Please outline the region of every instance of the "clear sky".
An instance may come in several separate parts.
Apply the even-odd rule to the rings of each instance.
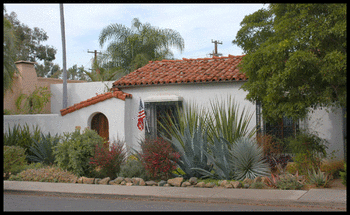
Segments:
[[[216,4],[120,4],[116,3],[112,4],[64,4],[65,31],[66,35],[67,65],[67,69],[76,64],[79,66],[83,65],[86,69],[91,68],[91,61],[94,55],[86,52],[95,50],[102,51],[107,47],[100,47],[98,41],[99,35],[103,28],[113,23],[122,24],[130,28],[133,17],[139,19],[141,23],[149,23],[160,28],[169,28],[178,31],[185,41],[185,50],[181,53],[175,49],[172,49],[176,59],[189,58],[198,58],[209,57],[209,53],[213,53],[214,45],[211,41],[212,39],[222,41],[223,45],[218,45],[218,52],[226,56],[229,54],[234,55],[240,55],[244,53],[240,48],[232,44],[232,40],[235,39],[236,34],[240,28],[240,23],[246,15],[249,15],[262,8],[267,8],[268,4],[224,4],[220,3]],[[20,22],[26,24],[31,28],[38,27],[46,31],[49,38],[45,43],[54,47],[57,49],[56,59],[53,62],[58,64],[63,69],[62,58],[62,51],[59,4],[20,4],[4,4],[8,14],[15,12]]]

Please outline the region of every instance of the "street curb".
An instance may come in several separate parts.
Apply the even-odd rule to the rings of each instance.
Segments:
[[[262,205],[269,206],[308,207],[329,208],[342,210],[346,210],[346,203],[324,202],[313,202],[293,200],[261,200],[239,199],[216,198],[206,197],[195,197],[197,198],[189,197],[181,197],[183,198],[175,197],[168,197],[156,196],[148,195],[150,196],[140,195],[112,194],[79,193],[58,192],[44,191],[34,191],[22,190],[8,189],[4,189],[4,193],[13,194],[43,195],[50,196],[67,197],[80,198],[115,199],[145,200],[148,201],[165,201],[196,202],[219,203],[230,203],[248,205]]]
[[[307,194],[316,194],[309,191],[298,191],[294,192],[290,190],[283,191],[278,189],[274,192],[263,190],[260,194],[258,190],[251,189],[245,190],[238,190],[232,194],[233,189],[229,189],[211,190],[216,188],[174,188],[174,191],[170,188],[153,187],[143,187],[131,186],[129,191],[128,187],[122,186],[116,190],[118,192],[114,193],[110,189],[106,190],[106,186],[111,186],[113,185],[86,185],[78,186],[71,184],[64,185],[59,183],[35,182],[26,182],[4,181],[3,186],[4,193],[15,194],[48,195],[73,197],[96,198],[126,199],[164,201],[184,201],[197,202],[220,203],[249,204],[256,205],[287,206],[297,206],[331,208],[346,210],[346,201],[331,201],[318,200],[311,201],[316,196]],[[341,197],[340,199],[347,197],[345,192]],[[102,186],[97,190],[95,186]],[[187,189],[193,189],[189,193]],[[335,197],[339,197],[338,193]],[[260,195],[264,197],[256,197]]]

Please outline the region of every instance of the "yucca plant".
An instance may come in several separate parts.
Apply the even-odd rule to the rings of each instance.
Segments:
[[[317,173],[313,167],[312,172],[308,171],[309,183],[312,184],[316,185],[316,187],[326,187],[328,184],[330,179],[329,174],[326,174],[319,169]]]
[[[54,163],[55,157],[53,151],[55,146],[59,143],[60,138],[56,133],[56,136],[52,138],[50,133],[46,134],[48,135],[41,134],[41,139],[38,141],[33,138],[33,143],[29,150],[33,155],[28,155],[27,158],[30,161],[35,162],[39,162],[41,163],[50,165]]]
[[[220,135],[229,142],[228,147],[231,150],[232,143],[236,141],[239,137],[247,137],[251,138],[255,133],[255,129],[249,129],[249,125],[252,118],[253,114],[248,111],[244,108],[240,112],[240,106],[234,100],[234,98],[229,95],[226,99],[221,99],[221,101],[217,98],[210,101],[211,110],[207,116],[206,123],[207,123],[208,131],[209,142],[214,144],[215,138],[219,140]]]
[[[167,134],[163,134],[162,137],[166,135],[177,139],[184,148],[183,136],[185,135],[185,128],[189,128],[190,135],[193,136],[193,132],[198,130],[200,124],[201,133],[203,133],[206,128],[202,126],[205,125],[205,119],[206,113],[204,108],[200,108],[196,103],[190,103],[183,108],[177,105],[176,108],[177,123],[175,122],[172,114],[166,113],[165,119],[163,122],[158,120],[158,124],[163,128],[163,131]]]
[[[255,142],[248,138],[244,137],[238,139],[233,143],[232,156],[232,160],[234,168],[234,173],[235,171],[234,178],[236,180],[243,180],[247,178],[253,179],[258,176],[264,176],[268,175],[270,171],[269,166],[263,159],[263,149],[256,144]]]
[[[191,124],[187,121],[187,126],[184,128],[183,135],[178,127],[174,129],[176,136],[173,134],[171,140],[165,137],[164,138],[171,142],[176,151],[180,154],[180,160],[178,164],[181,169],[185,173],[184,177],[187,178],[193,177],[202,178],[207,176],[206,172],[211,172],[212,168],[208,163],[207,157],[205,156],[204,152],[206,152],[208,147],[207,136],[206,132],[202,130],[202,123],[200,122],[198,124]]]

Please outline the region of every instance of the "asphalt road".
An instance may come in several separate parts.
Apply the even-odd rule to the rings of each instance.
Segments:
[[[4,196],[4,211],[324,211],[325,209],[310,207],[293,207],[277,206],[259,205],[219,203],[176,201],[149,200],[145,199],[140,200],[130,199],[101,198],[87,197],[75,197],[58,195],[38,194],[6,193],[5,191]]]

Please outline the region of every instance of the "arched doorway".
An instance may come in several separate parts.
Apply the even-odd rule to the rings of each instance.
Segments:
[[[103,114],[101,113],[97,113],[96,116],[95,114],[91,120],[91,129],[94,130],[102,137],[106,140],[108,141],[109,139],[109,125],[107,117]]]

